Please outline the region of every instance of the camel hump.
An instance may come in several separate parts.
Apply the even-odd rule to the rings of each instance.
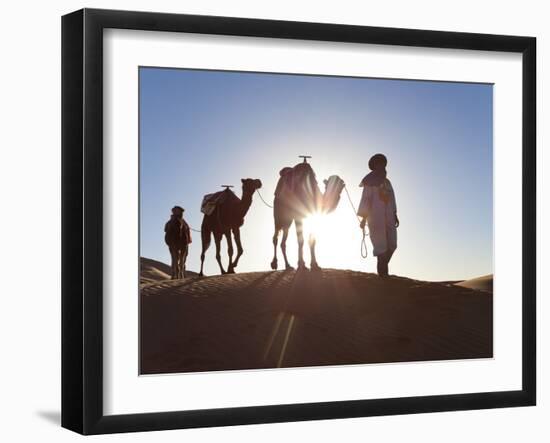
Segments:
[[[279,172],[280,177],[277,184],[274,194],[275,196],[279,196],[283,192],[291,190],[292,182],[292,177],[293,167],[283,167]]]
[[[202,202],[201,207],[201,212],[207,215],[211,215],[217,207],[223,203],[230,201],[240,201],[240,199],[236,196],[234,192],[229,189],[225,189],[225,190],[210,194],[205,195]]]
[[[291,167],[283,167],[279,172],[280,177],[282,177],[292,172],[293,170],[293,168]]]

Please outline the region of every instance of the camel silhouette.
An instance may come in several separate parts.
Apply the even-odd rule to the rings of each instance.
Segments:
[[[188,247],[191,242],[190,228],[183,218],[184,209],[179,206],[175,206],[172,210],[172,215],[170,219],[165,225],[165,242],[169,248],[171,259],[171,279],[176,279],[185,278],[186,266],[186,260],[188,253]]]
[[[341,178],[335,175],[324,181],[325,187],[325,194],[321,193],[311,165],[305,161],[293,167],[286,167],[281,170],[275,193],[274,204],[274,222],[275,228],[273,237],[274,255],[271,265],[272,270],[276,270],[278,266],[277,253],[277,244],[280,231],[284,231],[280,245],[287,270],[294,269],[289,263],[286,252],[286,243],[290,227],[294,221],[298,243],[298,269],[307,270],[303,257],[303,221],[307,216],[317,213],[325,214],[334,211],[339,201],[341,193],[345,185]],[[308,241],[310,249],[310,265],[312,270],[320,269],[315,254],[316,239],[314,235],[310,234]]]
[[[240,200],[229,188],[218,192],[209,197],[212,200],[218,202],[213,210],[210,214],[205,214],[201,226],[201,234],[202,246],[200,275],[203,276],[203,268],[206,252],[210,246],[212,233],[213,234],[216,248],[216,259],[218,263],[222,274],[230,273],[234,273],[239,260],[243,253],[243,249],[240,236],[240,228],[244,223],[244,219],[251,205],[253,193],[262,186],[262,182],[258,179],[248,179],[242,179],[242,196]],[[226,237],[229,260],[227,271],[225,271],[221,261],[220,247],[223,235]],[[237,248],[237,256],[233,262],[233,244],[231,235],[233,235]]]

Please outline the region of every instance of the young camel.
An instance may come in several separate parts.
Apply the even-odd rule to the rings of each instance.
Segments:
[[[289,229],[294,221],[298,243],[298,270],[307,270],[303,257],[303,246],[304,242],[303,231],[303,220],[310,215],[316,213],[325,214],[334,211],[339,201],[341,193],[345,185],[342,179],[334,175],[323,181],[326,187],[324,195],[320,190],[311,165],[304,161],[293,168],[287,167],[280,170],[280,177],[276,188],[274,202],[274,223],[275,227],[273,238],[274,256],[270,266],[274,270],[278,268],[277,251],[279,232],[283,232],[282,240],[280,245],[287,271],[294,268],[289,263],[286,252],[286,243]],[[308,241],[310,249],[310,265],[312,270],[320,270],[315,253],[316,239],[314,235],[310,234]]]
[[[243,253],[243,249],[240,236],[240,228],[244,223],[244,219],[252,203],[252,196],[256,190],[261,188],[262,184],[260,179],[242,179],[242,196],[240,200],[229,188],[213,195],[213,199],[220,201],[210,215],[205,214],[203,220],[201,227],[201,234],[202,246],[200,276],[203,276],[203,268],[206,252],[210,246],[212,233],[214,236],[216,251],[216,259],[220,268],[221,274],[234,273],[239,260]],[[224,268],[221,261],[220,247],[223,236],[226,236],[229,261],[227,272]],[[233,262],[233,249],[232,234],[237,247],[237,256]]]
[[[188,253],[188,246],[191,242],[190,228],[183,218],[184,209],[179,206],[175,206],[172,210],[172,214],[170,219],[165,225],[165,241],[169,248],[171,259],[171,279],[176,279],[185,278],[186,264],[186,260]]]

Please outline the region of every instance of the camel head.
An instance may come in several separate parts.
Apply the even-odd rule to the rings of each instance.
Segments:
[[[324,180],[325,187],[325,191],[323,197],[323,212],[329,213],[335,210],[339,202],[341,194],[345,186],[345,182],[337,175],[333,175]]]
[[[247,194],[252,195],[256,190],[261,188],[262,187],[262,183],[260,179],[242,178],[244,179],[241,179],[242,184],[243,194]]]

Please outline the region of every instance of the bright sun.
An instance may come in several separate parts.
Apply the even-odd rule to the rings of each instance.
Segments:
[[[351,269],[366,266],[359,257],[360,251],[361,232],[355,216],[348,208],[339,208],[331,214],[313,213],[304,220],[304,253],[305,257],[309,257],[308,239],[310,234],[314,235],[316,239],[316,253],[319,264],[323,267],[327,267],[343,269]]]
[[[304,221],[304,234],[307,240],[310,234],[314,235],[317,238],[321,238],[325,237],[330,234],[330,221],[327,215],[318,213],[313,213],[307,217]]]
[[[342,253],[342,245],[338,235],[339,227],[335,214],[327,214],[315,213],[308,216],[304,221],[304,232],[305,248],[309,253],[308,242],[311,234],[315,238],[317,246],[316,253],[319,263],[329,264],[333,267],[346,267],[346,257]],[[333,260],[337,257],[339,257],[338,261]]]

